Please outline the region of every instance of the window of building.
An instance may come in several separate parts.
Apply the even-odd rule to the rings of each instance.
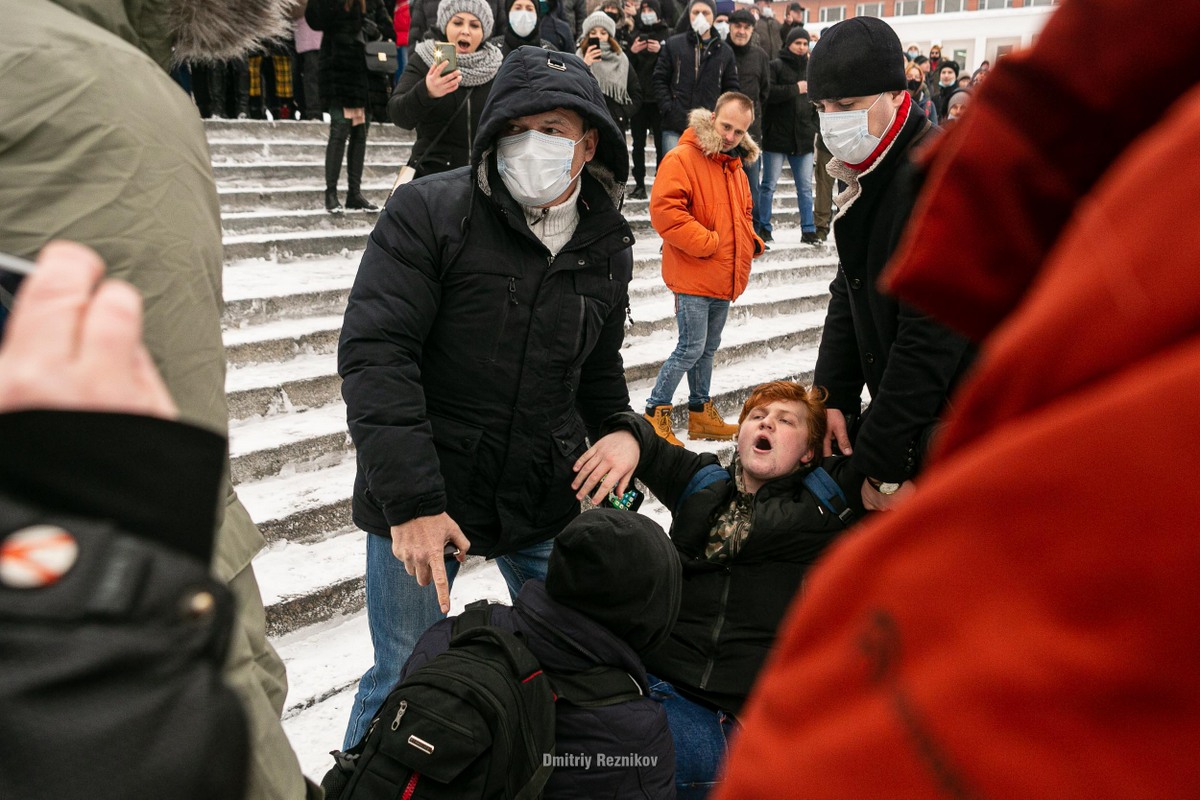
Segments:
[[[938,0],[936,9],[939,13],[954,12],[958,12],[964,10],[964,0]]]
[[[1060,0],[1026,0],[1025,5],[1028,6],[1050,6],[1059,4]]]
[[[986,10],[1010,8],[1013,7],[1013,0],[979,0],[978,10]]]
[[[843,20],[845,16],[845,8],[842,6],[834,6],[832,7],[821,7],[819,13],[819,21],[823,23],[832,22],[838,22]]]
[[[895,16],[914,15],[922,13],[924,4],[923,0],[896,0],[894,7],[894,12]]]
[[[856,7],[856,16],[866,16],[883,17],[883,2],[866,2],[864,3],[858,3]]]

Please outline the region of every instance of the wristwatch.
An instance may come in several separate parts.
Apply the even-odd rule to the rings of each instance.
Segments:
[[[895,494],[899,489],[902,483],[890,482],[883,482],[868,476],[867,481],[875,490],[884,495],[890,495]]]

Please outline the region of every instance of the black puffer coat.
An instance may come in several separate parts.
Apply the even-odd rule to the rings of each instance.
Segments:
[[[703,42],[693,30],[669,38],[665,49],[661,51],[651,79],[662,122],[661,129],[681,133],[688,127],[687,116],[692,109],[700,108],[712,109],[718,97],[724,92],[741,90],[733,50],[714,32],[708,42]]]
[[[381,80],[386,93],[386,76],[377,76],[367,69],[364,28],[364,16],[354,2],[347,11],[343,0],[312,0],[307,6],[304,19],[312,29],[323,32],[318,71],[320,96],[330,109],[369,108],[373,81],[377,86]],[[394,39],[393,23],[388,17],[381,0],[367,0],[367,17],[384,38]]]
[[[830,287],[831,294],[813,381],[829,390],[827,405],[849,414],[859,413],[864,382],[873,399],[854,440],[853,462],[862,473],[885,482],[900,482],[914,477],[951,391],[973,362],[975,350],[965,338],[879,289],[879,278],[898,243],[915,201],[916,187],[905,169],[914,141],[923,136],[929,122],[914,104],[908,118],[889,150],[859,178],[862,193],[846,206],[834,225],[840,267]],[[834,159],[831,170],[841,163]]]
[[[814,151],[816,135],[819,131],[819,119],[818,112],[806,93],[799,93],[797,82],[806,79],[808,56],[798,56],[784,47],[777,58],[770,62],[771,78],[771,89],[767,104],[762,146],[765,151],[795,155],[801,155]]]
[[[631,48],[628,53],[632,67],[637,74],[638,80],[644,96],[643,100],[642,113],[652,108],[655,116],[659,113],[653,91],[653,74],[662,52],[654,53],[646,49],[634,54]],[[656,0],[644,0],[643,4],[651,7],[659,17],[658,21],[648,26],[641,23],[640,18],[636,21],[634,36],[657,40],[664,49],[671,32],[664,19],[660,3]]]
[[[480,121],[493,81],[471,87],[461,86],[450,94],[434,99],[426,88],[425,77],[431,66],[415,53],[410,57],[387,106],[388,117],[398,127],[417,130],[410,163],[415,168],[417,178],[468,165],[474,137],[480,126]]]
[[[727,43],[734,52],[741,92],[750,98],[754,104],[754,120],[748,131],[754,140],[758,142],[762,141],[764,114],[771,87],[770,61],[765,52],[752,41],[743,46]]]
[[[348,304],[339,347],[339,367],[358,464],[352,514],[357,526],[378,536],[415,517],[448,512],[471,540],[473,553],[499,555],[551,537],[580,511],[570,486],[573,462],[586,450],[585,432],[629,404],[620,351],[632,268],[632,233],[613,201],[621,197],[628,172],[627,144],[609,115],[596,82],[574,55],[552,54],[564,72],[547,63],[546,50],[523,47],[504,60],[475,138],[472,166],[414,181],[399,188],[388,202],[368,242]],[[492,147],[507,120],[563,106],[583,114],[601,136],[595,162],[583,172],[578,228],[555,258],[528,228],[523,212],[500,180]]]
[[[715,516],[726,509],[737,491],[731,478],[716,481],[679,502],[694,475],[704,467],[720,463],[714,454],[699,454],[664,442],[641,416],[627,412],[605,422],[604,433],[624,428],[636,436],[642,450],[635,474],[673,514],[670,535],[682,558],[684,582],[679,616],[668,641],[643,657],[648,670],[690,694],[736,714],[744,701],[774,641],[777,630],[808,569],[831,541],[842,533],[845,527],[803,486],[803,474],[797,473],[767,482],[755,493],[752,531],[739,553],[725,563],[710,562],[703,555]],[[860,491],[863,478],[844,457],[825,458],[822,465],[840,486],[857,518],[863,514]]]

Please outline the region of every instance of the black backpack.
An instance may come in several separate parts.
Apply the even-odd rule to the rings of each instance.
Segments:
[[[539,797],[553,769],[551,756],[555,753],[555,701],[591,707],[623,703],[643,696],[635,680],[623,670],[601,666],[576,675],[547,675],[519,636],[490,624],[492,604],[481,601],[472,604],[454,621],[449,648],[406,677],[388,695],[362,741],[346,752],[334,752],[335,764],[322,781],[327,800],[420,800],[428,798],[531,800]]]

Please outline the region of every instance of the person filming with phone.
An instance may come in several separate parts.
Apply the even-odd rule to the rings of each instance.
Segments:
[[[479,129],[481,116],[495,77],[504,57],[497,45],[489,41],[494,23],[491,7],[482,0],[443,0],[438,7],[437,24],[446,41],[424,40],[418,43],[388,102],[388,116],[400,128],[416,129],[416,138],[408,165],[414,169],[416,178],[468,165],[475,132]]]
[[[775,638],[777,628],[814,560],[864,511],[858,489],[863,479],[846,457],[821,457],[826,421],[823,392],[788,380],[756,386],[741,411],[732,463],[723,468],[714,454],[698,453],[666,443],[647,420],[634,413],[621,413],[604,422],[604,436],[575,464],[577,496],[599,502],[612,491],[622,495],[637,477],[672,513],[671,537],[683,564],[683,587],[679,617],[667,641],[644,655],[653,697],[664,702],[676,749],[676,786],[679,798],[704,797],[716,784],[717,770],[743,704]]]
[[[608,14],[598,11],[584,19],[584,34],[579,41],[577,53],[589,68],[599,84],[610,113],[622,131],[628,130],[630,120],[642,104],[642,91],[636,74],[616,37],[616,25]]]

